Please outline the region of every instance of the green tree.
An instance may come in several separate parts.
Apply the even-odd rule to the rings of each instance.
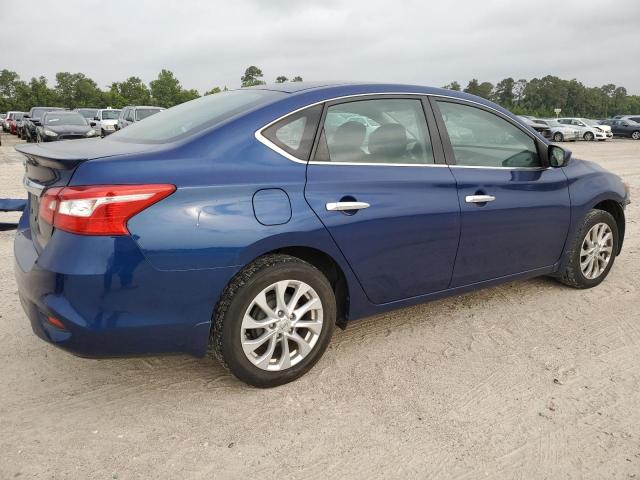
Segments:
[[[509,77],[502,80],[496,85],[494,94],[493,95],[493,101],[494,101],[505,108],[509,109],[513,107],[515,98],[514,89],[516,83],[514,79]]]
[[[114,82],[110,85],[110,89],[106,96],[109,105],[115,108],[121,108],[128,105],[147,105],[151,103],[151,95],[149,89],[146,85],[140,78],[131,76],[122,82]]]
[[[9,110],[13,110],[17,108],[17,93],[20,84],[25,84],[20,79],[19,75],[16,72],[5,69],[0,71],[0,111],[4,112]]]
[[[98,87],[96,82],[81,73],[60,72],[56,74],[56,82],[55,91],[59,101],[63,105],[68,108],[87,107],[102,107],[104,102],[102,91]]]
[[[477,79],[472,79],[464,90],[464,92],[479,96],[488,99],[490,98],[493,90],[493,85],[489,82],[479,83]]]
[[[162,69],[157,79],[150,82],[150,90],[153,101],[154,104],[162,107],[168,108],[183,102],[182,88],[179,81],[170,70]]]
[[[283,75],[276,77],[275,83],[284,83],[288,81],[288,78],[285,76],[281,76]]]
[[[453,82],[442,87],[442,88],[451,90],[456,91],[461,91],[461,86],[457,81],[453,81]]]
[[[264,81],[260,80],[263,76],[262,70],[255,66],[249,66],[245,71],[244,75],[241,77],[242,87],[247,87],[259,85],[264,85],[265,83]]]
[[[204,94],[205,96],[213,94],[219,93],[222,91],[219,86],[218,88],[217,86],[206,92]]]
[[[48,87],[48,82],[45,76],[41,76],[37,78],[33,77],[28,84],[29,90],[28,94],[29,96],[29,102],[30,106],[62,106],[58,100],[57,96],[54,90]]]
[[[295,76],[292,80],[292,82],[303,82],[303,78],[300,76]]]

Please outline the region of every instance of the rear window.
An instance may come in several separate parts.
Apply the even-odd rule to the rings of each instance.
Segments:
[[[109,136],[107,140],[116,140],[143,143],[165,143],[179,140],[216,125],[235,116],[280,98],[286,94],[274,91],[246,89],[247,90],[236,90],[209,95],[173,107],[147,118],[143,122],[135,123]]]

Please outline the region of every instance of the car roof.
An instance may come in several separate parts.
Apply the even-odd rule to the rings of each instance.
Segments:
[[[460,91],[449,90],[441,88],[410,84],[381,83],[373,82],[352,82],[320,81],[318,82],[288,82],[277,84],[268,84],[245,88],[249,89],[270,90],[288,94],[292,97],[312,94],[316,97],[322,97],[326,100],[343,96],[374,94],[412,94],[445,96],[467,100],[482,104],[501,111],[506,112],[503,108],[492,102],[483,98]]]

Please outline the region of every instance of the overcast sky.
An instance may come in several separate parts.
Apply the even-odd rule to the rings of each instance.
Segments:
[[[457,79],[464,86],[473,77],[494,83],[507,76],[531,79],[549,74],[568,79],[576,78],[590,87],[610,83],[627,87],[630,93],[640,94],[640,0],[531,0],[466,0],[437,2],[406,0],[239,0],[223,1],[187,0],[80,0],[48,1],[0,0],[0,68],[15,70],[24,79],[43,74],[52,82],[57,71],[82,72],[97,81],[100,87],[133,75],[150,82],[163,67],[172,70],[186,88],[195,88],[202,92],[215,86],[237,87],[247,65],[259,65],[270,83],[279,75],[300,75],[306,80],[371,80],[441,86]]]

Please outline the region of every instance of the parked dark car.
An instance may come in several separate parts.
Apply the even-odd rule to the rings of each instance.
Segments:
[[[602,123],[611,127],[613,135],[623,137],[629,137],[635,140],[640,140],[640,123],[635,122],[629,119],[609,119],[602,122]]]
[[[570,152],[550,143],[520,119],[492,102],[461,92],[407,85],[290,83],[224,92],[184,103],[99,140],[16,146],[27,158],[25,180],[30,199],[18,227],[14,247],[18,292],[35,334],[47,341],[84,357],[180,352],[201,356],[210,351],[241,380],[260,387],[274,386],[299,378],[317,362],[329,344],[335,325],[394,309],[515,280],[550,274],[571,287],[584,289],[598,285],[607,277],[623,244],[629,190],[619,177],[591,162],[571,158]]]
[[[97,132],[89,125],[87,121],[79,112],[71,111],[52,111],[44,114],[41,120],[41,124],[36,128],[36,138],[37,142],[51,142],[53,141],[79,139],[97,136]]]
[[[119,130],[139,121],[165,110],[161,107],[149,106],[127,106],[122,109],[119,115],[117,124],[115,129]]]
[[[36,142],[36,129],[41,123],[42,116],[47,112],[65,110],[64,108],[54,107],[32,107],[27,115],[24,115],[23,130],[24,139],[28,142]]]
[[[74,111],[79,113],[88,121],[86,122],[91,123],[99,110],[98,108],[77,108],[72,111]]]

